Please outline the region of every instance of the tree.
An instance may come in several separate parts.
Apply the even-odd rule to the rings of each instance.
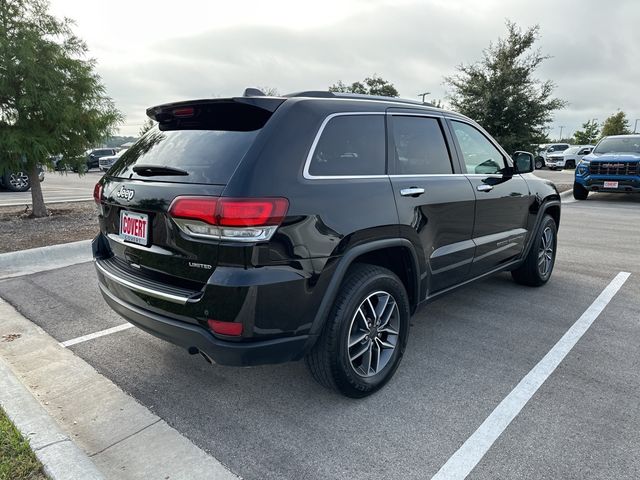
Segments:
[[[594,119],[586,122],[582,124],[582,130],[577,130],[574,134],[574,140],[576,144],[583,145],[594,144],[599,137],[600,127],[597,121]]]
[[[147,119],[140,129],[139,132],[139,136],[141,137],[150,130],[156,125],[156,122],[151,119],[152,118],[147,118]]]
[[[631,133],[630,126],[628,119],[626,118],[626,114],[622,111],[618,111],[617,113],[613,114],[606,119],[603,124],[602,128],[601,137],[612,135],[620,135],[627,134]]]
[[[72,33],[72,21],[68,19],[59,20],[48,13],[49,6],[47,0],[0,0],[0,171],[26,170],[30,178],[34,216],[39,217],[48,215],[37,173],[39,164],[48,164],[50,155],[62,154],[65,159],[75,159],[81,157],[86,149],[108,136],[123,119],[105,92],[105,88],[95,70],[95,61],[86,58],[87,50],[86,44]]]
[[[445,78],[445,83],[449,88],[448,97],[452,108],[476,120],[509,152],[527,148],[531,145],[540,143],[546,136],[546,130],[554,111],[565,106],[566,102],[552,96],[555,85],[550,81],[539,81],[533,74],[547,57],[538,50],[531,50],[539,37],[539,25],[524,30],[507,20],[507,36],[484,50],[482,60],[473,64],[457,66],[457,75]]]
[[[374,74],[370,77],[366,77],[363,82],[355,82],[350,85],[346,85],[341,80],[329,87],[329,92],[351,93],[371,95],[376,95],[392,97],[396,97],[400,96],[393,84]]]

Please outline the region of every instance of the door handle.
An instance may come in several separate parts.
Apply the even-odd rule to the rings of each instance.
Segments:
[[[492,190],[494,186],[486,184],[481,184],[476,187],[478,191],[484,192],[488,192]]]
[[[400,195],[403,196],[409,196],[416,197],[426,192],[424,188],[415,187],[411,187],[409,188],[401,189],[400,191]]]

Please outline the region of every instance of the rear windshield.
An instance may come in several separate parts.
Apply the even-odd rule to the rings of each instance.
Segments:
[[[609,153],[633,153],[637,154],[640,153],[640,136],[629,136],[631,137],[613,138],[605,138],[597,145],[593,152],[594,153],[602,154]]]
[[[186,183],[226,184],[255,139],[260,130],[246,131],[206,130],[174,130],[164,131],[154,128],[123,153],[108,174],[116,177]],[[133,171],[133,166],[142,164],[174,167],[186,171],[189,175],[140,176]]]

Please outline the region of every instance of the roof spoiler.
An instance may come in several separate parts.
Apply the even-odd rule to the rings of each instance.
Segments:
[[[286,100],[285,98],[258,96],[241,97],[191,100],[164,104],[148,108],[146,112],[148,117],[158,122],[160,130],[200,129],[216,130],[251,131],[262,127],[280,105]]]

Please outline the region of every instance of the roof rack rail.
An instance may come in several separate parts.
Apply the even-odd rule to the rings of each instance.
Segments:
[[[300,97],[323,98],[333,98],[383,101],[397,103],[433,107],[435,106],[430,103],[396,97],[352,93],[348,93],[324,91],[303,91],[301,92],[297,92],[284,95],[284,97]]]

